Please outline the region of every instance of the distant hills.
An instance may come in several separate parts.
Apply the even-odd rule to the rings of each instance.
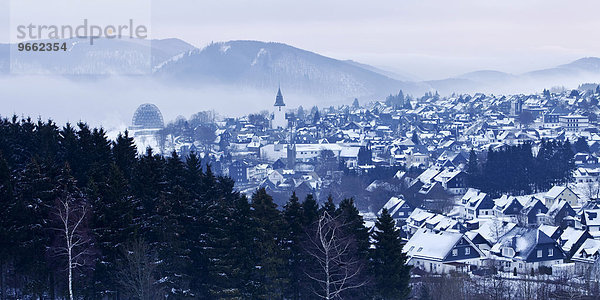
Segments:
[[[191,87],[222,85],[237,89],[249,88],[258,90],[273,91],[279,84],[287,91],[321,99],[325,103],[355,98],[379,99],[402,89],[407,94],[420,95],[428,91],[438,91],[442,94],[473,92],[507,93],[534,92],[554,86],[574,87],[584,82],[600,82],[600,58],[592,57],[580,59],[570,63],[547,69],[533,71],[522,74],[511,74],[490,70],[473,72],[442,80],[418,81],[413,77],[388,71],[353,61],[338,60],[280,43],[253,41],[234,41],[213,43],[200,50],[180,39],[170,39],[146,41],[100,39],[92,46],[82,39],[65,40],[69,48],[67,52],[47,53],[13,53],[13,61],[9,61],[9,45],[0,44],[0,74],[7,74],[9,69],[16,74],[23,73],[77,75],[137,75],[150,76],[164,84]]]
[[[570,63],[547,69],[533,71],[521,74],[513,74],[496,71],[478,71],[465,74],[444,80],[430,81],[427,82],[432,88],[446,94],[454,92],[481,92],[504,93],[515,93],[538,92],[545,88],[549,88],[554,86],[577,87],[579,84],[589,82],[600,82],[600,58],[592,57],[580,59]]]
[[[427,86],[421,83],[409,82],[397,80],[353,62],[337,60],[280,43],[267,43],[255,41],[232,41],[221,43],[214,43],[202,49],[197,49],[166,63],[155,70],[155,75],[170,79],[174,79],[184,84],[215,83],[274,90],[279,85],[284,86],[286,90],[298,93],[307,93],[317,97],[328,98],[381,97],[386,95],[393,91],[403,90],[424,92],[428,90]]]

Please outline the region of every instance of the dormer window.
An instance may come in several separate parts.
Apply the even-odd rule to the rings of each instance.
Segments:
[[[504,247],[502,250],[502,255],[506,257],[514,257],[515,254],[514,249],[513,249],[509,247]]]

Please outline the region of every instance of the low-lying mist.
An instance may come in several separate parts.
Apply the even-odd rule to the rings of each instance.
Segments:
[[[171,86],[147,77],[68,78],[56,76],[6,76],[0,78],[0,115],[5,118],[14,115],[53,120],[61,126],[68,122],[74,123],[83,121],[93,126],[101,126],[109,132],[125,130],[130,124],[134,112],[139,105],[145,103],[152,103],[158,106],[162,113],[166,123],[181,115],[188,118],[195,113],[206,110],[214,110],[218,115],[226,117],[236,117],[267,109],[272,109],[277,90],[267,91],[245,88],[235,88],[231,86],[205,86],[191,87]],[[286,92],[282,86],[282,88],[288,109],[302,105],[306,108],[318,104],[317,99]]]

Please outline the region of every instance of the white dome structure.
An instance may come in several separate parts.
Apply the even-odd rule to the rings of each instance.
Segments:
[[[164,122],[162,114],[156,105],[147,103],[139,106],[135,112],[132,121],[132,129],[160,129],[164,127]]]

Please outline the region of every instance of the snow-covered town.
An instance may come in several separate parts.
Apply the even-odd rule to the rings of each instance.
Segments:
[[[59,1],[9,0],[0,4],[0,300],[409,300],[525,300],[600,299],[600,40],[595,38],[600,24],[598,0],[544,1],[503,0],[345,1],[189,1],[145,0]]]
[[[529,95],[454,95],[446,98],[432,92],[418,98],[399,93],[377,101],[363,103],[358,99],[349,104],[322,108],[287,108],[281,88],[277,91],[272,110],[237,118],[218,118],[208,112],[197,114],[189,120],[181,118],[161,129],[156,141],[167,153],[174,148],[181,156],[196,150],[217,171],[232,178],[238,191],[250,195],[258,188],[265,188],[281,206],[293,191],[302,198],[311,193],[321,204],[332,194],[334,199],[352,197],[368,225],[373,226],[375,219],[384,207],[391,213],[406,242],[404,249],[414,270],[443,275],[451,272],[480,273],[492,269],[514,275],[565,274],[583,278],[600,275],[600,185],[600,134],[598,123],[600,86],[588,83],[575,90],[555,89]],[[565,147],[567,175],[539,184],[533,179],[523,185],[492,186],[482,181],[495,178],[486,173],[506,172],[506,168],[521,169],[524,162],[515,156],[504,161],[504,167],[495,169],[487,162],[489,153],[526,145],[532,160],[540,159],[547,143],[559,143]],[[531,165],[525,176],[534,177]],[[136,136],[145,135],[134,130]]]

